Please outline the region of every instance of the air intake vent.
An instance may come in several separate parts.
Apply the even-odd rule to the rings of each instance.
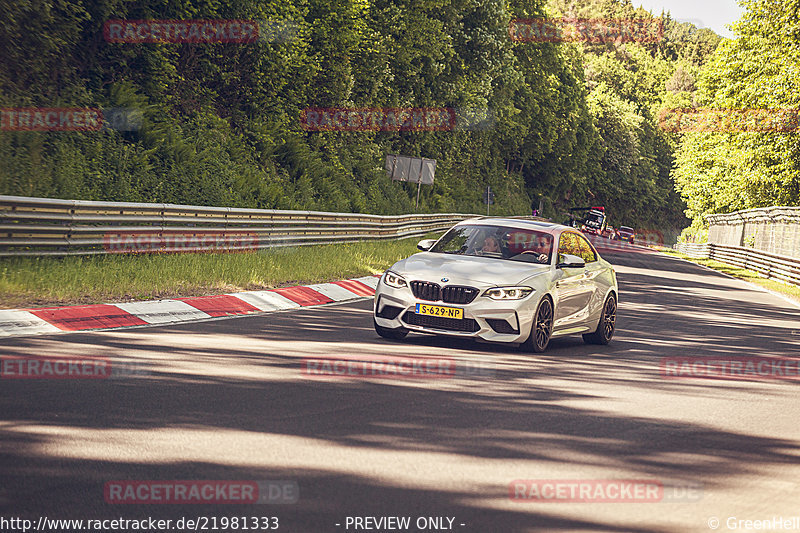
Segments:
[[[520,332],[512,326],[506,320],[500,319],[495,319],[487,318],[486,320],[489,325],[495,332],[503,334],[517,334]]]
[[[417,314],[411,311],[407,311],[403,316],[403,321],[411,325],[415,325],[435,329],[451,331],[470,332],[475,332],[481,329],[479,325],[474,319],[456,319],[441,317],[437,317]]]
[[[388,305],[384,305],[380,312],[376,313],[378,317],[392,320],[396,318],[404,308],[386,304]]]

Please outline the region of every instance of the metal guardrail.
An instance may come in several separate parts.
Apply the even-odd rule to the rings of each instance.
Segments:
[[[751,248],[710,243],[699,244],[687,243],[680,243],[675,245],[676,250],[691,257],[713,259],[730,265],[755,271],[769,277],[800,286],[800,259],[771,253]]]
[[[368,239],[391,239],[424,235],[430,232],[445,230],[460,221],[479,216],[468,214],[422,214],[391,216],[323,212],[230,208],[163,204],[69,200],[8,196],[0,196],[0,256],[49,255],[59,256],[130,252],[185,252],[219,250],[239,251],[288,246],[352,242]]]
[[[678,243],[674,245],[674,249],[684,254],[694,258],[708,259],[710,254],[709,243]]]
[[[773,206],[773,207],[756,208],[721,214],[709,214],[704,217],[709,224],[708,242],[728,246],[749,247],[769,253],[785,256],[800,258],[800,207]]]

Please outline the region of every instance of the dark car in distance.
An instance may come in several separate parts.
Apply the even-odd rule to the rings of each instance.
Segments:
[[[617,240],[625,240],[632,244],[634,243],[634,234],[635,232],[633,228],[626,226],[620,226],[617,230]]]

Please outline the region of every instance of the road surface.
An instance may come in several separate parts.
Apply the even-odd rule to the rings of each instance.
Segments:
[[[545,355],[523,354],[512,348],[415,335],[400,343],[380,339],[372,329],[370,301],[181,325],[5,339],[0,349],[2,358],[97,357],[138,370],[137,374],[110,379],[0,379],[0,517],[31,519],[188,519],[206,518],[207,531],[224,517],[278,517],[279,532],[398,531],[528,532],[539,531],[675,532],[752,530],[735,521],[800,517],[800,381],[788,379],[669,379],[663,374],[665,357],[800,357],[800,310],[780,298],[691,263],[651,253],[620,253],[607,256],[616,265],[621,290],[617,333],[610,346],[587,346],[579,337],[554,340]],[[108,483],[146,480],[284,481],[299,490],[293,503],[109,503]],[[457,373],[424,378],[309,376],[308,358],[369,360],[394,356],[453,361]],[[540,489],[558,482],[606,490],[615,483],[661,483],[658,499],[573,501],[513,492],[515,480]],[[387,517],[408,517],[410,526],[404,530]],[[2,531],[15,531],[7,521]]]

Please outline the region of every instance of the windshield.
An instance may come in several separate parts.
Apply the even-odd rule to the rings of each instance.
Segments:
[[[430,251],[436,253],[487,257],[549,265],[553,247],[553,235],[540,231],[489,225],[466,225],[453,228],[438,241]]]
[[[604,218],[604,214],[595,213],[591,213],[587,215],[584,223],[588,226],[596,227],[600,227]]]

